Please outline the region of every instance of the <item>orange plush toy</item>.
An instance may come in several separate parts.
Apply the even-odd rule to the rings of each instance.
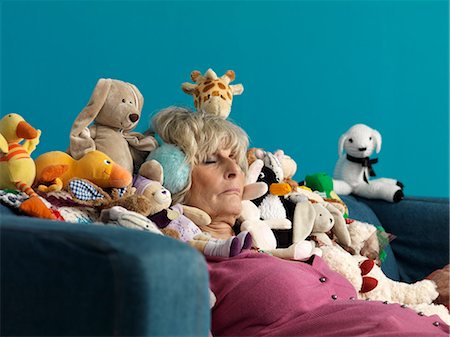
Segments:
[[[24,201],[20,206],[20,210],[29,215],[42,218],[55,219],[56,218],[34,191],[31,186],[35,178],[36,170],[35,164],[30,155],[35,149],[37,144],[39,143],[40,131],[35,129],[29,124],[18,114],[11,113],[3,117],[0,121],[0,189],[17,189],[27,194],[30,198]],[[25,138],[25,142],[21,143]]]
[[[102,188],[110,188],[108,187],[119,188],[126,187],[131,184],[132,180],[131,173],[121,166],[112,161],[112,159],[102,152],[96,150],[87,153],[77,161],[66,153],[59,151],[55,151],[44,153],[35,160],[37,170],[35,184],[39,185],[38,189],[43,192],[58,191],[66,187],[70,179],[75,178],[86,179]]]

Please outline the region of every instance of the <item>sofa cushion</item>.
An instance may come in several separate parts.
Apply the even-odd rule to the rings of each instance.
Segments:
[[[352,196],[340,196],[343,201],[347,206],[349,210],[349,217],[353,219],[365,222],[372,224],[376,226],[381,226],[388,232],[372,209],[366,204],[360,200]],[[395,256],[392,250],[391,245],[385,246],[386,257],[382,264],[381,268],[388,278],[395,280],[400,280],[399,269],[397,261]]]
[[[379,200],[357,198],[370,207],[383,225],[386,231],[396,235],[396,239],[392,241],[391,245],[398,264],[401,281],[412,282],[422,279],[435,270],[441,268],[449,263],[449,198],[434,198],[424,197],[420,198],[408,197],[398,203],[390,203]]]

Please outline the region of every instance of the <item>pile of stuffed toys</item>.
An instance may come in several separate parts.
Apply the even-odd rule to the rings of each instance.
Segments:
[[[379,132],[363,124],[356,124],[340,137],[338,144],[339,156],[333,178],[323,172],[308,176],[300,183],[293,180],[297,167],[296,162],[281,150],[272,153],[258,148],[249,149],[247,156],[249,165],[241,212],[236,230],[237,235],[227,240],[214,239],[200,230],[200,226],[207,226],[212,219],[200,209],[173,203],[168,186],[171,173],[164,170],[156,154],[162,150],[154,136],[133,132],[140,119],[144,100],[136,85],[118,80],[100,78],[88,103],[75,120],[70,133],[70,146],[67,152],[53,151],[42,154],[34,160],[30,156],[39,143],[40,131],[32,127],[20,115],[11,113],[0,119],[0,202],[21,214],[37,217],[71,222],[113,225],[165,235],[186,242],[206,255],[232,257],[250,248],[285,259],[305,261],[315,254],[325,259],[331,268],[346,277],[354,286],[360,298],[401,303],[427,315],[438,314],[445,322],[450,322],[449,312],[445,306],[432,303],[438,296],[434,282],[426,280],[408,284],[387,279],[380,268],[384,245],[389,242],[388,235],[380,228],[352,219],[339,195],[352,194],[398,203],[403,197],[403,186],[398,180],[385,178],[371,179],[375,174],[372,166],[377,161],[369,156],[381,150],[381,137]],[[243,84],[229,85],[236,77],[231,69],[219,78],[211,68],[203,75],[197,70],[191,73],[192,83],[182,83],[182,90],[193,97],[196,110],[227,118],[231,111],[233,96],[243,93]]]

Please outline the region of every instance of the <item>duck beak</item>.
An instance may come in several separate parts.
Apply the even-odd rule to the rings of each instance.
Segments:
[[[113,164],[113,165],[109,179],[109,182],[111,187],[120,188],[125,187],[131,184],[132,180],[132,175],[125,169],[119,165],[117,164]]]
[[[32,127],[31,125],[24,121],[20,121],[22,122],[19,122],[16,129],[16,133],[17,137],[25,139],[32,139],[37,138],[38,134],[37,130]]]

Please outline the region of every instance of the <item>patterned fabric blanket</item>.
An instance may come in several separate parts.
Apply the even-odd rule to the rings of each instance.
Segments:
[[[90,223],[97,222],[99,218],[99,209],[76,203],[68,192],[64,191],[52,192],[46,193],[38,191],[39,196],[47,206],[54,213],[58,220],[74,223]],[[28,197],[25,193],[15,190],[3,189],[5,190],[0,190],[0,203],[10,208],[16,213],[21,214],[19,207]]]

